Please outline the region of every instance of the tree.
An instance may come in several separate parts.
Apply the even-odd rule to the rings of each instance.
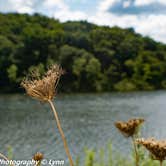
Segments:
[[[16,65],[14,64],[12,64],[7,70],[9,80],[12,82],[18,83],[17,82],[17,73],[18,69]]]

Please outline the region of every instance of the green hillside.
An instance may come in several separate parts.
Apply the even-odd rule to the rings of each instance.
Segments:
[[[148,37],[144,37],[136,32],[132,28],[124,29],[117,27],[98,26],[85,21],[73,22],[68,22],[62,23],[57,20],[37,14],[32,16],[25,14],[15,14],[0,14],[0,92],[14,92],[21,91],[19,84],[20,80],[25,76],[28,71],[38,68],[41,73],[45,71],[48,65],[54,63],[58,63],[62,65],[66,72],[61,81],[61,87],[58,88],[62,92],[90,92],[113,91],[126,91],[143,90],[166,89],[166,45],[155,41]]]

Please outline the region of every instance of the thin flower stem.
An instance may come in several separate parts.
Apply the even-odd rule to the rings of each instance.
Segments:
[[[135,154],[135,165],[138,166],[139,166],[139,158],[136,145],[134,136],[132,136],[132,140]]]
[[[1,153],[0,152],[0,157],[7,161],[10,161],[6,156]],[[14,166],[14,164],[9,164],[12,166]]]
[[[160,166],[164,165],[163,164],[163,161],[160,161]]]
[[[74,166],[74,164],[70,153],[66,139],[63,131],[61,126],[60,121],[58,117],[58,115],[56,111],[55,107],[52,101],[50,100],[48,100],[49,103],[54,114],[56,120],[57,126],[58,128],[63,142],[66,153],[69,159],[70,165],[70,166]]]
[[[41,161],[37,161],[36,165],[34,166],[41,166]]]

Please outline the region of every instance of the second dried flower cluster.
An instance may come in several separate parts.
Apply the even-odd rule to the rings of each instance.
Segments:
[[[149,150],[152,155],[153,158],[157,160],[162,161],[166,159],[166,140],[157,140],[153,138],[143,139],[143,138],[141,139],[137,139],[136,142],[141,145],[142,145],[147,149]]]
[[[134,135],[135,134],[136,134],[138,128],[144,121],[145,120],[141,118],[137,118],[135,119],[131,119],[126,122],[120,121],[115,122],[115,125],[124,136],[129,137]]]
[[[139,157],[137,149],[136,143],[140,145],[143,145],[150,153],[152,157],[152,159],[160,161],[160,165],[162,166],[163,161],[166,160],[166,140],[157,140],[153,138],[143,139],[145,138],[137,139],[135,141],[135,137],[134,136],[137,132],[139,127],[144,121],[144,119],[140,118],[136,118],[134,119],[130,119],[126,122],[120,121],[115,122],[115,125],[122,134],[126,137],[132,137],[135,153],[136,162],[136,166],[140,165],[139,164]]]

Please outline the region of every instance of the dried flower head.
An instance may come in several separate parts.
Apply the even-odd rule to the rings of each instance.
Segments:
[[[41,161],[44,157],[45,156],[41,153],[37,152],[33,157],[34,160],[37,161]]]
[[[140,125],[141,124],[145,121],[143,120],[145,119],[139,118],[135,119],[131,119],[126,122],[120,121],[115,122],[116,129],[117,127],[119,130],[124,136],[129,137],[134,135],[135,133],[136,135],[137,130]]]
[[[149,150],[154,159],[161,161],[165,160],[166,158],[166,140],[156,140],[153,138],[143,139],[143,138],[141,139],[137,139],[136,142],[137,143],[144,146],[147,150]]]
[[[52,100],[55,95],[56,91],[56,88],[61,75],[64,73],[64,72],[60,66],[58,65],[52,65],[45,74],[41,77],[39,72],[35,71],[34,71],[26,78],[21,82],[21,86],[24,87],[28,95],[41,101],[47,102],[46,101]]]

